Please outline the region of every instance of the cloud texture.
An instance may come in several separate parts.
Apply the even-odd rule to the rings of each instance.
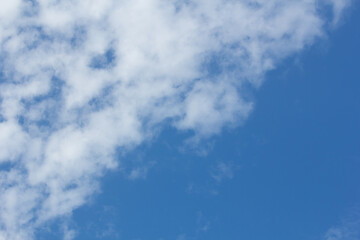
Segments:
[[[242,94],[248,86],[259,87],[265,73],[285,58],[302,50],[327,33],[326,29],[337,22],[348,2],[343,0],[98,0],[13,0],[0,2],[0,240],[20,240],[33,239],[35,230],[49,221],[69,214],[78,207],[84,204],[91,195],[98,190],[97,181],[107,170],[116,168],[120,161],[118,153],[127,151],[146,141],[151,140],[163,124],[170,125],[182,131],[193,131],[197,140],[220,133],[224,127],[240,123],[246,118],[253,108],[253,103]],[[74,238],[68,234],[65,239]]]

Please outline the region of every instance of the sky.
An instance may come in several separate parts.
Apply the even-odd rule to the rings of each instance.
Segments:
[[[150,240],[239,240],[360,240],[360,102],[359,91],[360,18],[358,1],[336,0],[136,0],[132,1],[98,0],[71,1],[65,0],[16,0],[0,2],[0,240],[88,240],[95,239]]]

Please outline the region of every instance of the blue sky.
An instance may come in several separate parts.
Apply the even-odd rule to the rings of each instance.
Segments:
[[[179,6],[182,15],[172,19],[167,8],[158,6],[158,1],[138,1],[133,5],[115,5],[113,13],[108,8],[114,1],[109,1],[91,16],[79,4],[68,10],[63,0],[53,6],[47,1],[30,1],[30,15],[41,27],[39,37],[34,29],[29,28],[20,33],[13,33],[6,20],[21,29],[23,22],[13,20],[13,15],[4,15],[1,55],[0,162],[0,200],[4,203],[0,209],[0,240],[59,240],[121,239],[126,240],[200,240],[204,239],[247,240],[360,240],[360,104],[360,70],[357,59],[360,53],[359,5],[356,1],[346,10],[340,1],[328,1],[321,13],[313,12],[313,1],[286,4],[281,1],[259,2],[258,8],[234,5],[234,13],[220,4],[216,13],[210,9],[220,1],[198,2],[203,9]],[[252,22],[244,24],[235,14],[241,10],[245,17],[249,13],[260,27],[251,32]],[[72,25],[83,25],[86,33],[84,41]],[[275,19],[295,22],[298,27],[295,31]],[[125,11],[144,14],[138,23]],[[148,29],[145,12],[150,13],[151,24],[160,27]],[[268,27],[257,14],[271,16]],[[60,15],[74,10],[80,17]],[[127,15],[118,21],[111,18],[119,13]],[[201,13],[209,18],[206,24],[197,16]],[[18,1],[17,9],[29,7],[24,2]],[[283,11],[273,8],[272,3],[283,5]],[[178,29],[174,32],[164,22],[169,22]],[[79,41],[79,46],[73,46],[74,35]],[[109,18],[101,18],[110,12]]]
[[[247,121],[240,127],[228,129],[219,135],[204,141],[198,149],[191,149],[183,144],[189,136],[170,129],[164,130],[152,144],[145,144],[126,156],[126,161],[154,162],[145,179],[130,181],[116,171],[102,179],[102,192],[93,198],[90,204],[75,211],[73,223],[80,232],[77,239],[223,239],[231,240],[242,239],[254,240],[269,239],[288,240],[323,239],[328,229],[341,225],[344,219],[357,217],[360,199],[360,145],[359,79],[360,70],[356,59],[360,53],[360,32],[357,26],[360,22],[358,9],[354,9],[343,24],[331,34],[329,39],[323,40],[302,53],[290,58],[277,69],[267,74],[267,81],[261,88],[250,93],[256,100],[256,108]],[[232,176],[223,176],[221,180],[214,179],[214,175],[221,174],[217,169],[222,162],[231,168]],[[356,236],[342,239],[360,239],[357,231]]]

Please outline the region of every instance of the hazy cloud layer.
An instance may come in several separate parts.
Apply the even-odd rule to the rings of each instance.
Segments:
[[[246,118],[254,106],[242,93],[245,86],[259,87],[267,70],[274,68],[278,62],[312,44],[316,39],[325,35],[327,28],[336,25],[349,2],[342,0],[136,0],[129,1],[117,0],[13,0],[0,2],[0,201],[0,240],[25,240],[34,238],[34,230],[50,220],[69,214],[84,203],[97,189],[97,179],[108,169],[116,168],[120,159],[116,158],[118,152],[125,152],[150,139],[163,124],[169,124],[180,130],[193,131],[197,140],[220,133],[223,127],[240,123]],[[130,179],[147,175],[145,168],[140,168],[130,173]],[[67,232],[65,239],[73,238],[74,232]]]

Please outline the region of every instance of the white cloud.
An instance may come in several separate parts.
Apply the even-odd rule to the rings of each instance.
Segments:
[[[321,0],[334,8],[334,20],[321,17],[318,0],[259,0],[255,1],[211,0],[184,1],[174,0],[135,0],[131,1],[99,0],[70,1],[66,0],[0,1],[0,164],[11,162],[11,167],[0,170],[0,240],[32,239],[34,230],[49,220],[69,214],[76,208],[84,204],[98,188],[96,183],[106,170],[116,168],[120,159],[116,159],[116,150],[126,151],[154,137],[154,129],[159,129],[164,121],[170,122],[176,129],[194,131],[198,139],[220,133],[223,128],[244,121],[254,106],[240,94],[244,84],[260,85],[266,72],[274,68],[279,61],[307,47],[324,34],[327,22],[338,21],[345,6],[341,0]],[[129,178],[141,176],[135,169]]]
[[[75,230],[71,229],[70,230],[68,226],[64,226],[64,231],[63,229],[64,234],[63,236],[63,240],[71,240],[75,239],[75,238],[77,234]]]
[[[341,19],[344,9],[345,9],[351,5],[352,0],[341,0],[343,1],[335,0],[328,0],[329,4],[331,4],[333,7],[333,11],[332,9],[333,15],[333,23],[332,21],[333,26],[336,26],[339,22]]]
[[[236,169],[237,171],[239,167],[235,166],[231,163],[221,162],[219,162],[216,167],[212,170],[211,174],[212,178],[216,180],[219,183],[225,179],[232,179],[234,176],[234,172]]]
[[[357,213],[356,211],[355,216],[353,216],[348,219],[343,220],[342,223],[329,229],[326,233],[324,237],[324,240],[356,240],[360,239],[360,219],[358,215],[358,211]]]
[[[0,163],[6,161],[13,161],[19,157],[22,151],[18,149],[18,145],[24,145],[26,140],[27,135],[22,130],[20,126],[16,123],[12,121],[6,121],[8,122],[4,122],[0,123]]]

